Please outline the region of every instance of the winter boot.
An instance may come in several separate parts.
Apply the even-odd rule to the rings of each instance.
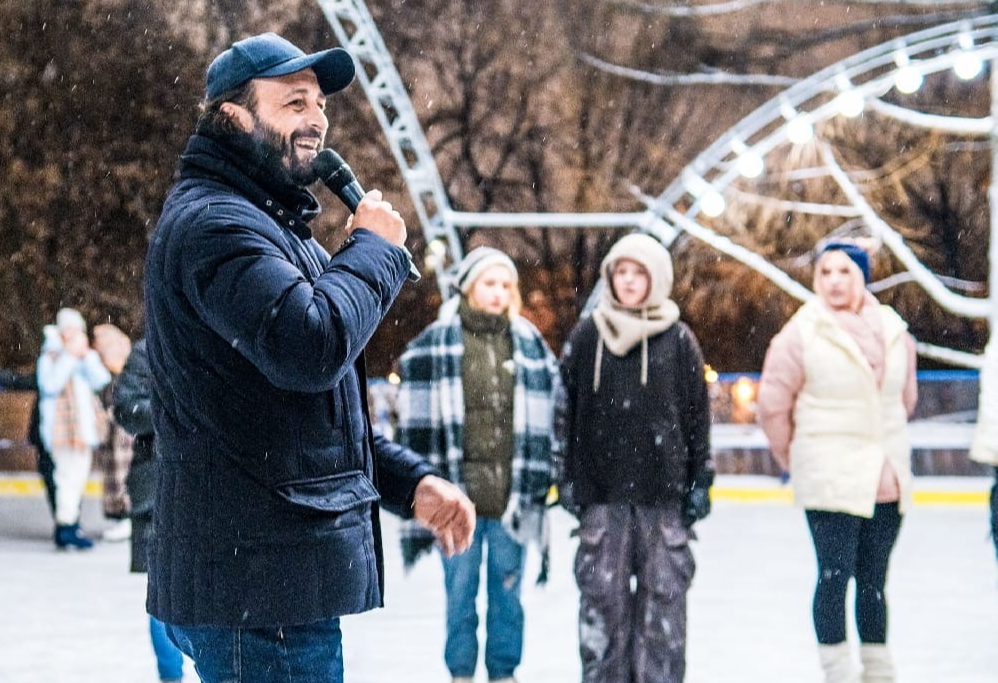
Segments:
[[[862,683],[894,683],[896,677],[891,655],[886,645],[882,644],[862,644],[860,650],[860,654],[863,667]]]
[[[849,645],[846,640],[841,643],[833,645],[819,645],[819,655],[822,668],[825,674],[825,683],[861,683],[860,674],[852,659]]]
[[[103,541],[116,542],[128,540],[131,536],[132,530],[132,524],[129,518],[117,520],[114,525],[103,531],[101,538]]]
[[[85,550],[93,547],[93,541],[81,532],[77,523],[70,525],[57,525],[55,536],[55,544],[58,550]]]

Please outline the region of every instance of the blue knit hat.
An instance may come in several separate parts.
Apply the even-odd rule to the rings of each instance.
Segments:
[[[341,48],[334,48],[309,55],[285,39],[273,33],[265,33],[236,42],[214,59],[207,71],[205,99],[210,101],[252,79],[282,76],[311,68],[316,75],[322,93],[328,95],[343,89],[351,83],[355,75],[355,65],[349,53]]]
[[[825,244],[817,256],[819,258],[829,251],[841,251],[859,267],[864,279],[864,283],[870,283],[870,265],[869,256],[866,250],[856,244],[847,242],[832,242]]]

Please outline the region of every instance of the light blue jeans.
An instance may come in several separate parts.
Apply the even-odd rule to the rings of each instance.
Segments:
[[[149,627],[152,644],[156,658],[160,681],[179,681],[183,674],[183,656],[181,652],[167,636],[165,624],[150,615],[149,620]]]
[[[521,581],[524,568],[524,548],[507,534],[498,519],[478,518],[471,547],[463,554],[443,559],[447,605],[447,639],[445,649],[445,663],[453,677],[473,677],[478,659],[477,627],[479,622],[476,606],[484,547],[488,546],[486,564],[486,581],[487,599],[485,665],[490,680],[511,677],[521,660],[522,653],[524,616],[520,598]]]
[[[342,635],[338,618],[334,618],[305,625],[261,628],[189,627],[166,624],[167,632],[176,645],[194,660],[196,671],[203,683],[343,683]]]

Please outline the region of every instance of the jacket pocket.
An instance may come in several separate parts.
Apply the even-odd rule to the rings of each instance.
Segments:
[[[696,562],[688,542],[696,537],[693,531],[660,518],[658,522],[658,535],[653,537],[653,546],[649,551],[649,565],[655,567],[651,582],[656,593],[673,599],[680,593],[684,594],[689,587],[696,569]]]
[[[276,488],[278,494],[292,505],[320,512],[339,513],[380,500],[380,496],[372,483],[364,473],[359,471],[352,471],[325,477],[299,480],[279,484]]]

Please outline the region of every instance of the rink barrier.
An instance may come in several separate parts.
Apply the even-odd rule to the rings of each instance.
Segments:
[[[790,485],[750,485],[740,486],[727,483],[738,478],[729,476],[724,484],[716,485],[711,489],[711,497],[714,502],[792,505],[793,495]],[[941,487],[937,489],[916,489],[913,494],[913,503],[919,506],[973,506],[986,507],[989,502],[989,491],[984,489],[965,489]],[[41,480],[37,476],[16,474],[4,476],[0,475],[0,496],[41,496],[44,491]],[[86,496],[100,497],[104,488],[100,478],[90,478],[85,491]]]

